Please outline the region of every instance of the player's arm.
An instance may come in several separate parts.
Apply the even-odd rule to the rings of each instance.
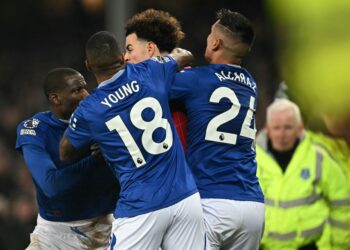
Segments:
[[[70,119],[70,123],[65,132],[60,142],[59,149],[60,159],[63,161],[70,161],[68,162],[76,161],[82,157],[93,143],[92,138],[88,124],[85,119],[81,105],[75,111]]]
[[[169,99],[172,100],[177,100],[183,102],[187,101],[185,100],[189,98],[190,98],[194,88],[198,88],[199,86],[197,82],[198,80],[198,76],[196,76],[196,73],[194,68],[190,68],[190,69],[181,70],[180,72],[176,73],[175,79],[174,80],[170,87],[169,92]]]
[[[66,136],[65,133],[62,139],[61,138],[59,149],[60,155],[60,159],[63,161],[72,161],[76,160],[81,153],[78,149],[74,148],[74,147]]]
[[[180,48],[175,48],[170,54],[171,57],[176,61],[178,66],[178,71],[186,66],[190,65],[194,58],[191,52],[187,50]]]
[[[84,158],[78,162],[73,164],[68,165],[61,169],[57,169],[57,168],[50,155],[41,147],[34,145],[27,144],[27,145],[22,146],[22,152],[26,163],[32,176],[36,183],[42,189],[46,196],[50,197],[54,197],[62,194],[72,189],[73,188],[83,180],[93,167],[97,167],[98,161],[95,156],[89,156]]]

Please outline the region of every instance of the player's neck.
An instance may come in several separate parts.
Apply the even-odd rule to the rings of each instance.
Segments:
[[[165,51],[163,51],[158,54],[161,56],[165,56],[169,54],[171,52]]]
[[[216,55],[218,56],[213,56],[210,61],[211,64],[228,64],[241,66],[242,62],[242,59],[237,57],[234,57],[228,58],[222,55]]]
[[[107,71],[105,71],[102,73],[95,73],[95,77],[98,84],[98,85],[103,82],[111,78],[118,72],[122,69],[124,68],[124,64],[123,66]]]
[[[95,75],[96,80],[98,84],[98,85],[103,82],[111,78],[114,74],[109,74],[111,75]]]
[[[58,119],[63,120],[69,120],[71,114],[66,114],[57,108],[53,107],[52,106],[51,111]]]

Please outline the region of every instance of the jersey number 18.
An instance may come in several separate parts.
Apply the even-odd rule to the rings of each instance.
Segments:
[[[150,154],[157,155],[168,151],[173,146],[173,137],[171,127],[169,122],[166,118],[162,118],[163,114],[162,108],[158,100],[152,97],[148,97],[140,100],[133,106],[130,112],[130,119],[134,126],[144,131],[141,139],[143,148]],[[136,143],[133,137],[120,116],[118,115],[106,122],[107,127],[111,131],[116,130],[120,136],[122,140],[129,152],[137,168],[147,164],[140,149]],[[152,135],[157,128],[162,128],[166,131],[164,140],[160,142],[154,142]],[[142,112],[148,108],[152,109],[154,112],[154,116],[152,120],[146,122],[142,117]]]

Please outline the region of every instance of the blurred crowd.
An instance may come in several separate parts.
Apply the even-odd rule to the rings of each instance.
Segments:
[[[0,65],[0,90],[0,218],[0,249],[7,250],[25,249],[29,242],[29,236],[36,224],[37,214],[37,207],[35,197],[34,184],[21,155],[14,150],[16,139],[16,128],[19,122],[39,111],[47,110],[46,100],[42,90],[43,77],[52,67],[67,66],[83,71],[84,43],[88,36],[97,29],[103,29],[103,18],[102,13],[92,15],[85,11],[80,3],[76,1],[62,1],[61,5],[53,3],[56,1],[34,1],[30,3],[15,1],[2,1],[0,10],[1,42]]]

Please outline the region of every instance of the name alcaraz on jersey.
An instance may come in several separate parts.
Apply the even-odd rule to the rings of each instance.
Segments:
[[[242,72],[238,72],[226,71],[226,72],[223,70],[219,73],[216,72],[215,74],[218,78],[220,81],[229,80],[230,80],[244,84],[248,86],[253,89],[254,92],[256,92],[256,84],[253,80],[252,82],[251,79],[243,73]]]

